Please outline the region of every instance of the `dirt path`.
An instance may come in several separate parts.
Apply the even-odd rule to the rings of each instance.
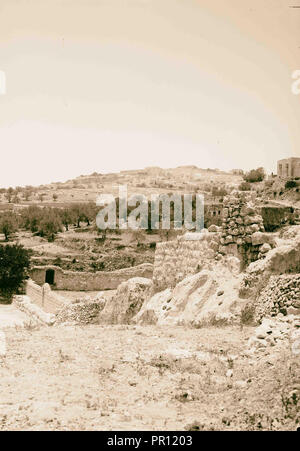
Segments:
[[[0,303],[0,329],[9,328],[7,327],[23,326],[29,319],[27,315],[19,310],[13,305],[1,305]]]
[[[95,325],[86,327],[72,326],[42,327],[38,329],[6,329],[7,355],[0,362],[0,429],[7,430],[182,430],[194,422],[206,429],[267,429],[271,418],[280,417],[282,408],[281,401],[281,380],[287,386],[284,373],[289,364],[283,356],[278,357],[278,365],[274,363],[274,354],[271,360],[253,365],[243,353],[246,342],[253,332],[253,328],[209,328],[194,330],[177,327],[170,328],[119,326],[104,327]]]

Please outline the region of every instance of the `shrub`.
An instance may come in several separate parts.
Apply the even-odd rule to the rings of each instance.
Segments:
[[[241,311],[240,323],[243,325],[250,325],[254,323],[255,307],[253,304],[249,303],[247,303],[243,308]]]
[[[285,184],[285,188],[288,189],[294,188],[297,187],[297,182],[294,180],[288,180]]]
[[[250,183],[259,182],[263,181],[265,177],[265,172],[263,168],[261,167],[262,168],[253,169],[245,174],[244,177],[244,179],[245,181]]]
[[[245,181],[241,183],[238,188],[241,191],[250,191],[251,189],[251,184],[249,182],[245,182]]]

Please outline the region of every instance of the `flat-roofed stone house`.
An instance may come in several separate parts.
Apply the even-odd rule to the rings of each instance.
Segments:
[[[295,177],[300,177],[300,158],[296,157],[291,157],[291,158],[279,160],[277,163],[277,175],[280,177],[286,178]]]

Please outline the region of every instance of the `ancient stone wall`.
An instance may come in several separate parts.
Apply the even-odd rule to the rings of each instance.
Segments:
[[[219,251],[223,255],[233,254],[242,261],[244,266],[262,257],[275,245],[267,234],[263,233],[265,229],[264,228],[262,216],[258,214],[258,209],[255,208],[253,194],[248,192],[241,192],[237,191],[232,194],[224,198],[223,220]]]
[[[33,303],[42,308],[45,312],[50,313],[56,313],[66,302],[64,298],[53,292],[48,284],[45,284],[41,287],[31,280],[28,280],[26,287],[26,294],[30,299]]]
[[[47,270],[54,270],[54,282],[51,289],[58,290],[81,291],[98,291],[112,289],[116,289],[120,283],[134,277],[141,277],[152,278],[153,270],[153,265],[148,263],[144,264],[109,272],[99,271],[94,273],[65,271],[58,267],[54,266],[47,266],[35,267],[30,271],[30,276],[37,284],[42,285],[45,283]]]
[[[153,280],[155,291],[160,291],[168,287],[175,287],[175,285],[186,277],[200,271],[205,265],[213,263],[219,246],[219,236],[217,232],[209,233],[187,234],[189,236],[195,235],[196,240],[186,239],[185,237],[169,242],[158,243],[156,248],[154,265]]]

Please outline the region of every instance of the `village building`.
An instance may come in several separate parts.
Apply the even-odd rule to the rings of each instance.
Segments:
[[[277,175],[280,177],[285,178],[296,177],[300,177],[300,158],[296,157],[291,157],[293,158],[283,159],[278,161],[277,164]]]

